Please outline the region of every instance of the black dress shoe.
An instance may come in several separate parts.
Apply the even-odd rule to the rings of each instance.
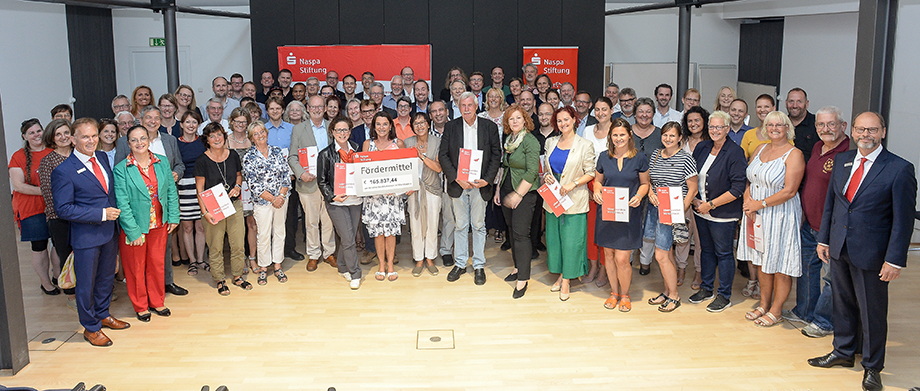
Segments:
[[[547,249],[545,245],[541,242],[537,242],[533,247],[537,250],[542,251],[546,251]]]
[[[484,285],[486,282],[486,276],[484,270],[484,268],[480,268],[478,269],[474,269],[474,281],[475,285]]]
[[[61,291],[59,288],[55,287],[51,290],[45,290],[43,286],[41,284],[40,287],[42,291],[45,295],[49,295],[51,296],[58,295],[62,292]]]
[[[509,282],[516,281],[518,276],[518,273],[516,272],[510,274],[504,278],[504,281]]]
[[[182,265],[182,261],[181,260],[177,261],[173,260],[171,263],[173,267],[177,267]]]
[[[157,308],[150,307],[149,310],[150,311],[157,314],[159,316],[165,317],[169,317],[171,314],[171,312],[169,308],[165,308],[161,311],[156,309]]]
[[[539,252],[535,249],[533,249],[532,252],[532,260],[535,259],[539,258]]]
[[[180,263],[184,265],[189,265],[190,263],[190,259],[180,259]]]
[[[457,281],[460,277],[462,275],[466,273],[466,269],[458,266],[454,266],[452,270],[449,272],[447,277],[447,281],[452,282]]]
[[[883,389],[880,373],[878,370],[871,368],[866,368],[864,374],[862,384],[863,390],[868,391],[878,391]]]
[[[454,265],[454,260],[451,254],[445,254],[441,256],[443,264],[446,267],[450,267]]]
[[[150,314],[149,312],[145,314],[137,313],[136,318],[137,316],[137,319],[143,322],[150,322],[151,318],[151,312]]]
[[[169,284],[165,286],[165,292],[178,296],[188,295],[188,290],[185,289],[173,283],[174,284]]]
[[[744,278],[750,278],[750,275],[748,267],[746,262],[742,261],[738,260],[740,261],[737,261],[737,267],[740,272],[740,275]]]
[[[832,352],[822,356],[813,358],[808,360],[808,364],[815,367],[828,368],[838,365],[845,367],[854,367],[854,358],[846,358],[838,355]]]
[[[527,289],[528,284],[526,283],[525,282],[525,286],[519,290],[515,287],[515,288],[512,295],[513,299],[518,299],[524,296],[525,293]]]
[[[291,259],[295,261],[301,261],[305,259],[303,255],[299,253],[295,250],[290,250],[292,251],[285,252],[284,256]]]
[[[640,265],[639,274],[644,276],[650,274],[650,265]]]
[[[500,248],[502,249],[500,250],[506,251],[511,249],[512,245],[510,241],[511,240],[505,240],[502,244]]]

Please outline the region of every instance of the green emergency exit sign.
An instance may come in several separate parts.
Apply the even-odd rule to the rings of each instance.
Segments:
[[[149,38],[149,46],[152,47],[165,47],[166,45],[165,38],[156,38],[153,37]]]

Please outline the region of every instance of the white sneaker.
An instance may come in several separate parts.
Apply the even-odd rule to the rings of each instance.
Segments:
[[[361,280],[359,279],[351,279],[350,282],[350,288],[353,290],[358,290],[361,284]]]
[[[351,272],[345,272],[343,273],[339,273],[344,279],[348,281],[352,281],[352,279],[350,273]]]
[[[822,329],[814,324],[815,323],[811,323],[802,329],[801,328],[801,333],[806,336],[812,338],[821,338],[833,333],[833,330],[826,330]]]
[[[787,309],[783,309],[782,312],[782,316],[786,319],[791,322],[798,323],[805,325],[808,325],[809,323],[797,315],[791,310]]]

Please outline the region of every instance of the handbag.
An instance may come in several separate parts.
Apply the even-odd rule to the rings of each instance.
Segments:
[[[75,278],[73,262],[74,256],[72,251],[67,258],[62,268],[62,270],[58,280],[59,287],[63,289],[71,289],[75,287]]]

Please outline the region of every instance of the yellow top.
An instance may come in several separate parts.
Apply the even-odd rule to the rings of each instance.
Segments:
[[[755,127],[757,128],[749,129],[744,135],[740,146],[741,146],[745,153],[746,158],[749,159],[759,145],[770,143],[770,139],[765,140],[761,140],[756,136],[760,131],[760,127]],[[792,146],[795,143],[791,140],[789,142]]]

